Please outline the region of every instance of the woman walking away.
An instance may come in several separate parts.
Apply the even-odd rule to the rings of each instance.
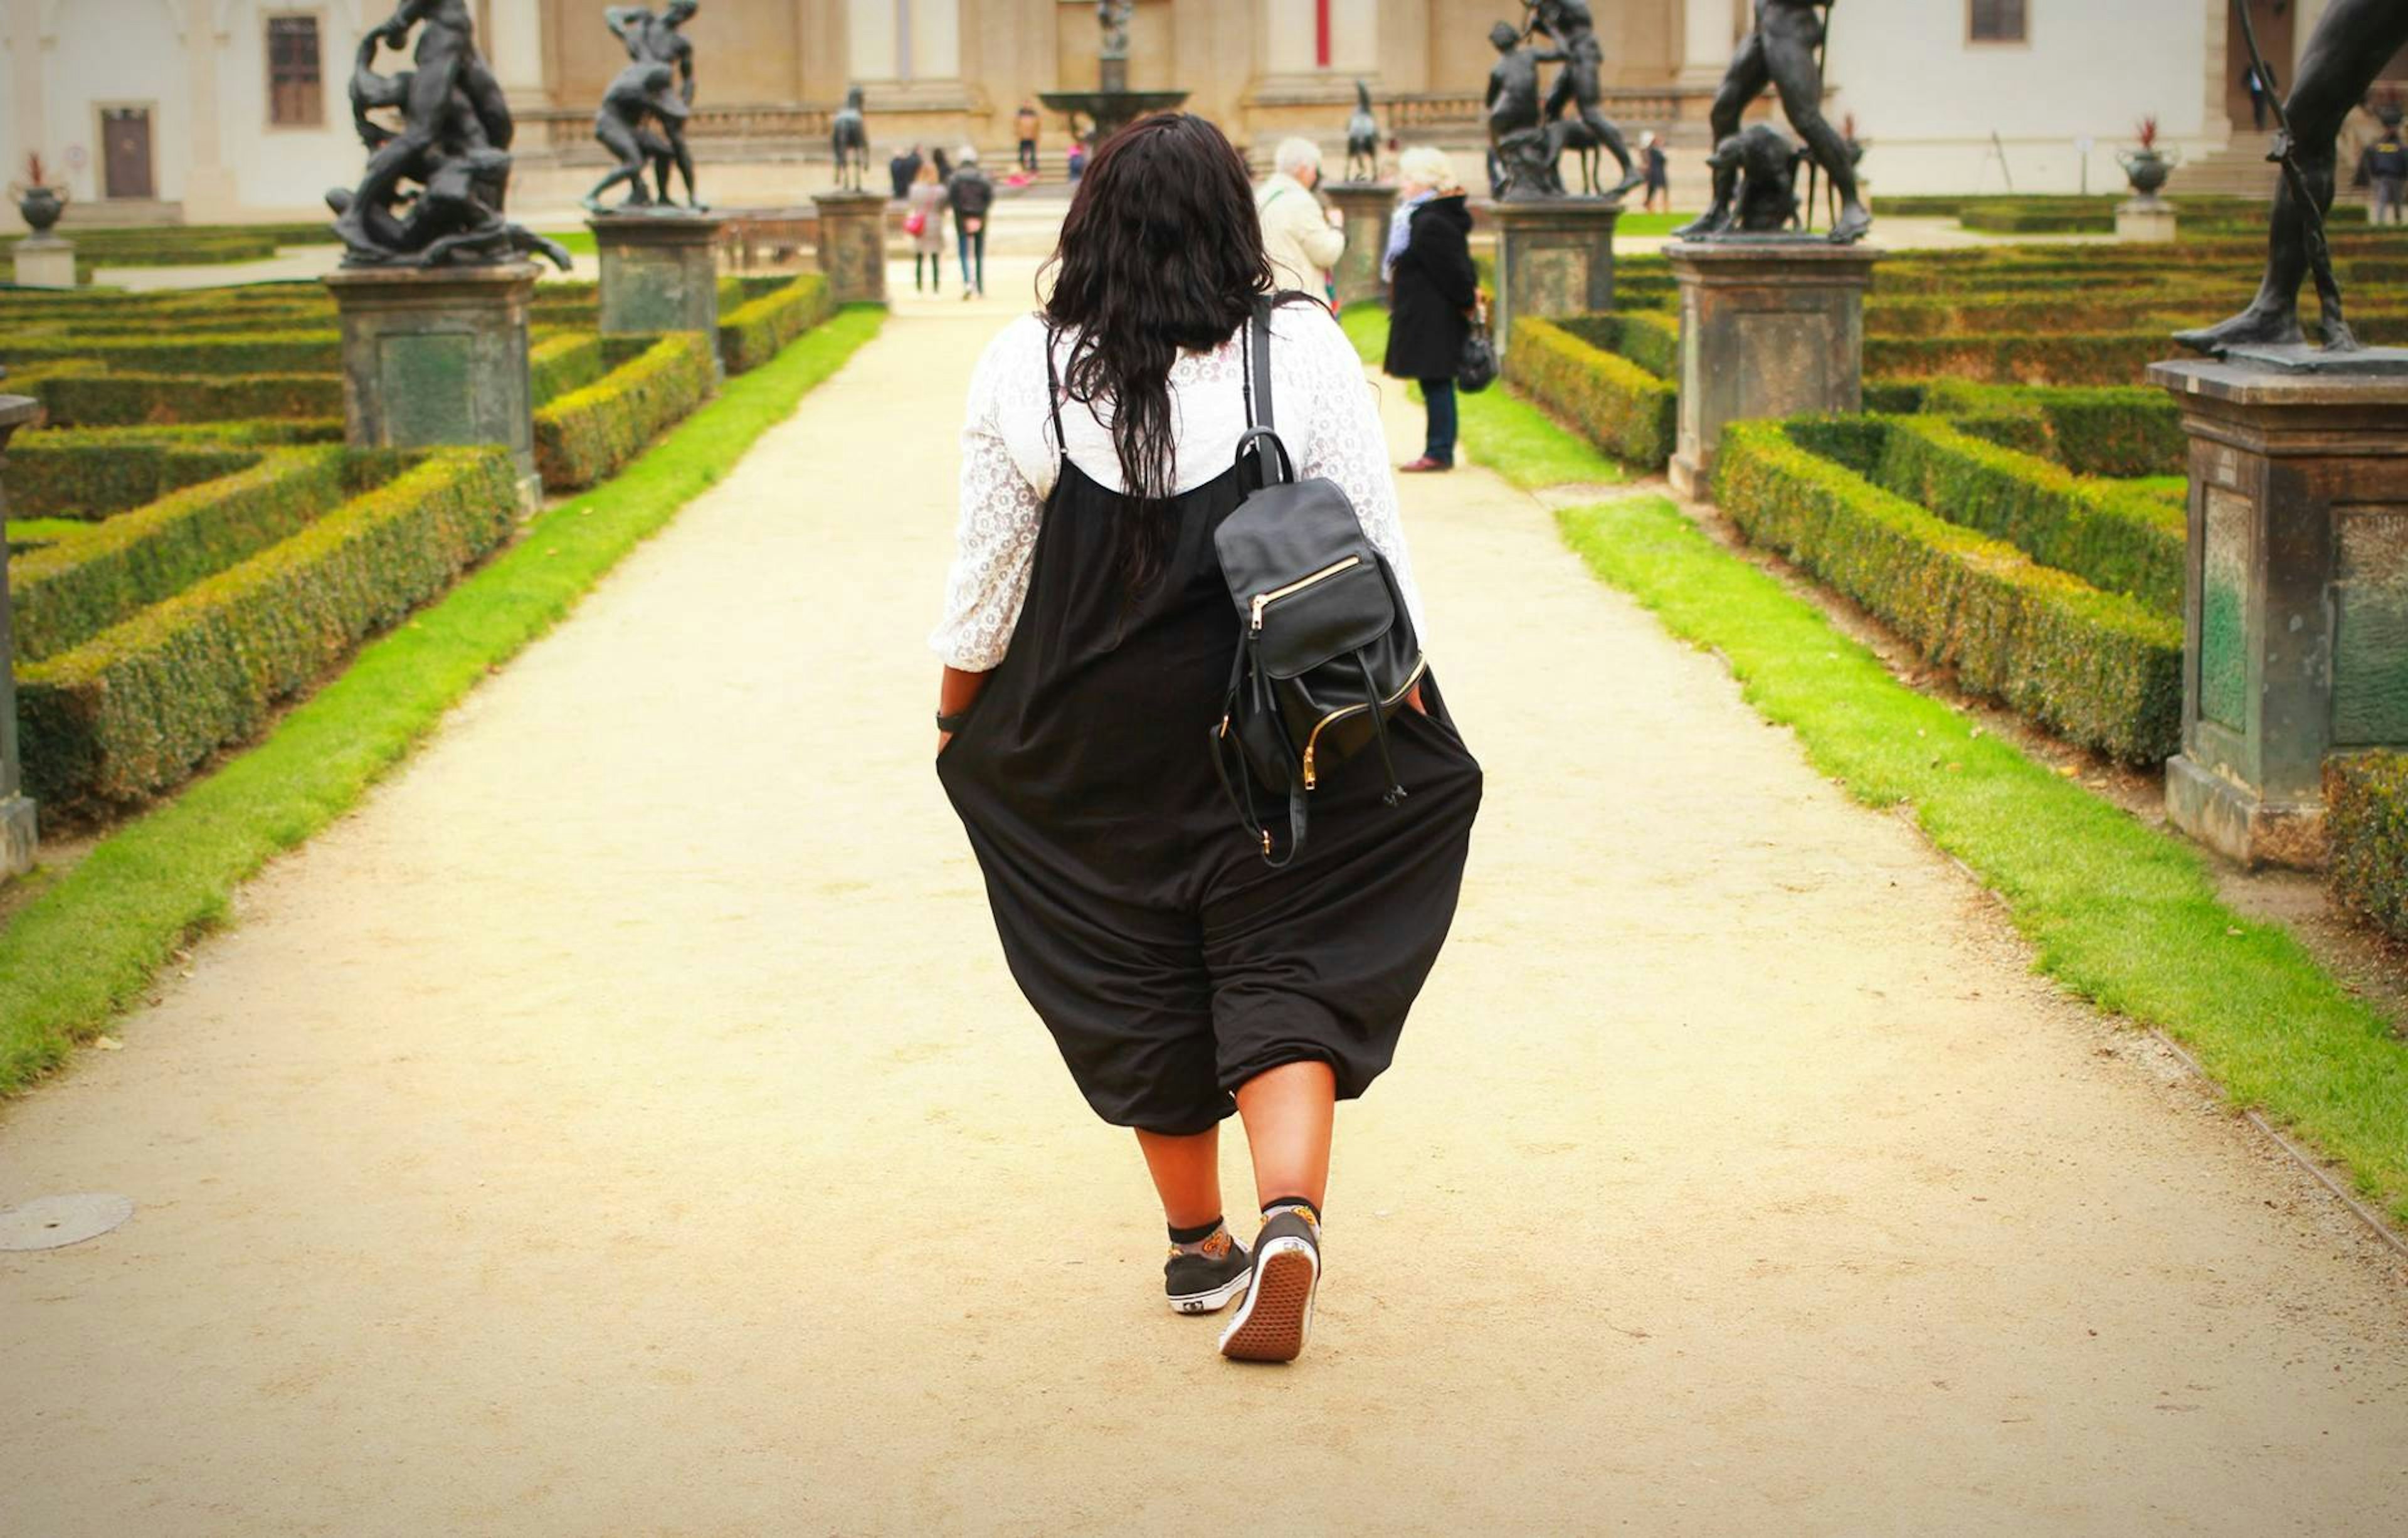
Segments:
[[[948,195],[933,164],[923,163],[909,192],[907,220],[919,222],[911,231],[915,259],[915,293],[924,287],[933,295],[941,295],[943,223]]]
[[[1298,479],[1349,501],[1403,622],[1427,642],[1374,400],[1346,338],[1323,306],[1275,302],[1242,161],[1216,128],[1193,114],[1163,114],[1132,123],[1098,149],[1065,219],[1045,310],[1014,323],[991,345],[974,375],[964,440],[959,548],[935,646],[944,662],[937,769],[982,867],[1006,960],[1097,1115],[1134,1130],[1168,1224],[1168,1301],[1182,1315],[1239,1305],[1218,1345],[1232,1359],[1292,1360],[1306,1344],[1317,1289],[1335,1101],[1360,1096],[1391,1061],[1406,1017],[1451,925],[1483,780],[1426,672],[1386,726],[1395,776],[1369,750],[1321,769],[1306,840],[1243,831],[1212,755],[1244,626],[1217,555],[1214,533],[1247,499],[1235,454],[1258,411],[1279,431]],[[1244,1121],[1263,1222],[1249,1250],[1227,1229],[1218,1180],[1218,1127],[1233,1109]],[[1249,335],[1267,331],[1267,403],[1247,370]]]
[[[977,149],[965,145],[959,151],[959,166],[948,182],[948,198],[954,214],[964,300],[984,297],[983,266],[986,244],[986,222],[995,199],[995,186],[980,165]]]
[[[1440,472],[1452,469],[1458,435],[1455,378],[1460,366],[1478,296],[1478,280],[1468,244],[1472,219],[1447,154],[1433,147],[1415,147],[1403,154],[1398,170],[1403,192],[1393,222],[1384,268],[1391,283],[1391,326],[1383,370],[1392,377],[1419,381],[1426,403],[1427,431],[1423,456],[1400,467],[1407,473]]]

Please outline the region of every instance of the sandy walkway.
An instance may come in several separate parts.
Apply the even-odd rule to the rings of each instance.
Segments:
[[[1852,807],[1740,704],[1723,671],[1580,572],[1535,503],[1469,472],[1408,492],[1450,691],[1491,781],[1460,932],[1389,1079],[1343,1116],[1321,1333],[1297,1370],[1235,1370],[1158,1301],[1159,1221],[1126,1136],[1094,1124],[1002,971],[973,867],[928,769],[931,667],[921,647],[950,542],[951,431],[966,370],[995,321],[930,305],[909,313],[551,640],[482,690],[406,774],[246,895],[240,923],[70,1075],[0,1113],[0,1206],[46,1192],[121,1190],[142,1203],[127,1229],[79,1249],[0,1258],[0,1531],[29,1535],[1190,1531],[1274,1506],[1273,1531],[1760,1534],[2371,1533],[2408,1530],[2408,1293],[2349,1220],[2138,1042],[2051,995],[1980,896],[1902,823]],[[1392,388],[1399,451],[1416,424]]]

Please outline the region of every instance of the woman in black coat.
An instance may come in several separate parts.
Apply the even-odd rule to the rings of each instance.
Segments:
[[[1465,194],[1443,151],[1418,147],[1403,155],[1399,170],[1404,191],[1390,234],[1387,266],[1391,283],[1391,326],[1383,369],[1390,376],[1420,382],[1427,409],[1427,435],[1423,456],[1400,467],[1410,473],[1443,471],[1453,467],[1457,434],[1455,379],[1470,327],[1479,282],[1468,244],[1472,223]]]

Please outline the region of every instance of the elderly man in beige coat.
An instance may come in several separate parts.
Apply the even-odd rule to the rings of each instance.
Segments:
[[[1320,180],[1321,151],[1316,143],[1299,137],[1282,141],[1276,151],[1275,171],[1257,190],[1255,201],[1277,291],[1297,290],[1321,297],[1328,293],[1327,273],[1337,263],[1346,244],[1338,211],[1324,207],[1312,192]]]

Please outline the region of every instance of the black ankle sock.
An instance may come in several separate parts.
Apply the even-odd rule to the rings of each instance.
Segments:
[[[1316,1204],[1302,1197],[1282,1197],[1264,1202],[1261,1210],[1266,1221],[1283,1210],[1301,1209],[1305,1216],[1317,1228],[1321,1224],[1322,1215]]]
[[[1167,1227],[1170,1242],[1177,1245],[1197,1245],[1209,1239],[1224,1226],[1224,1217],[1217,1216],[1205,1225],[1183,1229],[1174,1225]]]

